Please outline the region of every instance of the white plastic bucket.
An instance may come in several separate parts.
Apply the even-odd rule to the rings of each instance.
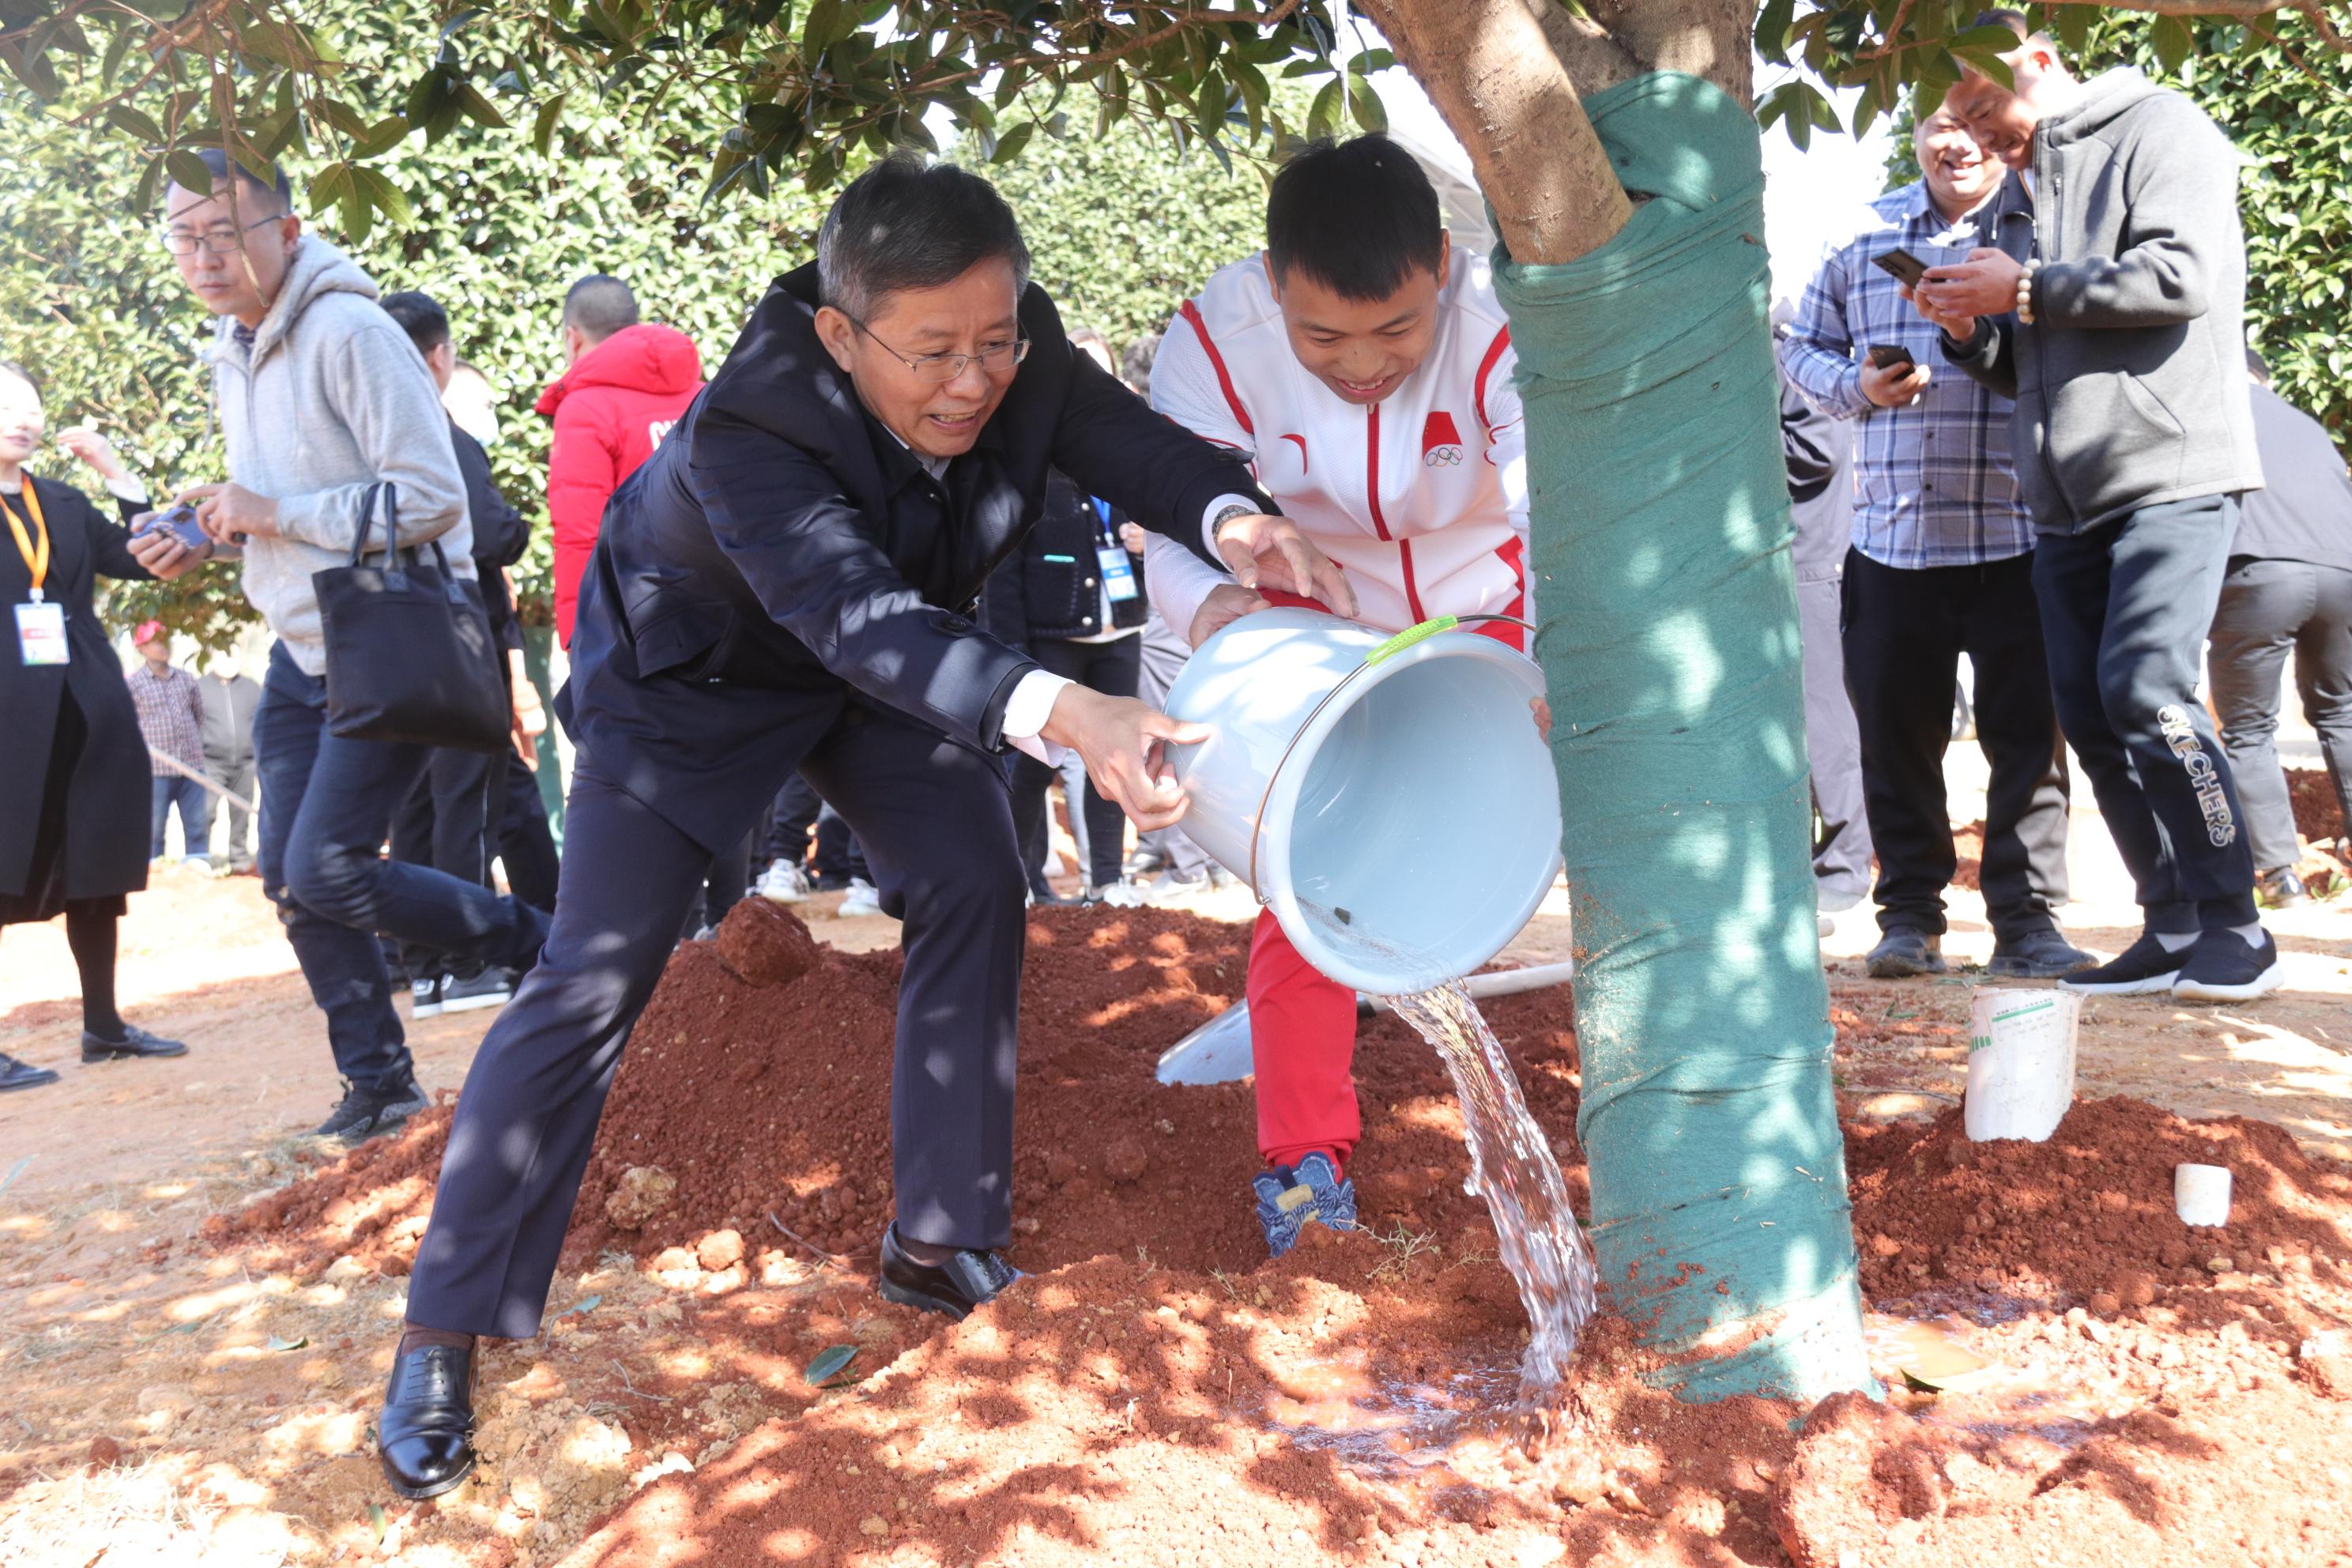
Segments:
[[[2229,1168],[2202,1163],[2184,1163],[2176,1165],[2175,1177],[2176,1213],[2183,1224],[2193,1226],[2220,1227],[2229,1224],[2232,1195],[2232,1174]]]
[[[2078,994],[2058,989],[1979,988],[1972,995],[1969,1064],[1963,1124],[1969,1140],[2019,1139],[2041,1142],[2051,1135],[2073,1101],[2080,1001]]]
[[[1213,728],[1209,742],[1175,750],[1171,762],[1192,799],[1181,828],[1219,862],[1253,885],[1306,962],[1334,981],[1376,996],[1419,992],[1474,971],[1505,947],[1529,921],[1559,872],[1561,824],[1555,773],[1529,709],[1544,687],[1536,664],[1492,637],[1448,630],[1409,642],[1321,612],[1279,607],[1240,617],[1196,649],[1168,696],[1167,712]]]

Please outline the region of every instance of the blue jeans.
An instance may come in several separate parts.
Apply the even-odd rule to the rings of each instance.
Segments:
[[[160,858],[165,854],[167,817],[173,805],[177,803],[187,858],[208,861],[212,808],[211,793],[195,780],[176,774],[165,774],[152,778],[151,859]]]
[[[390,1090],[410,1082],[414,1071],[376,934],[508,968],[526,971],[535,963],[547,926],[541,913],[481,886],[423,867],[388,861],[382,853],[394,813],[423,776],[432,753],[428,747],[337,738],[327,731],[325,683],[302,672],[281,644],[273,647],[254,730],[262,793],[258,869],[319,1007],[326,1014],[331,1045],[340,1074],[359,1089]]]

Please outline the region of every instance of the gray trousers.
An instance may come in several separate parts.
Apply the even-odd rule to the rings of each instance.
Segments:
[[[1873,847],[1866,817],[1858,726],[1845,681],[1841,631],[1841,574],[1833,568],[1824,575],[1810,571],[1801,573],[1798,584],[1807,741],[1814,805],[1820,826],[1812,860],[1822,908],[1836,911],[1858,903],[1871,891]]]
[[[2221,740],[2234,771],[2256,868],[2265,871],[2294,866],[2300,857],[2286,780],[2274,746],[2284,665],[2292,651],[2305,713],[2315,731],[2340,807],[2352,822],[2352,570],[2292,561],[2231,557],[2210,632],[2209,671]]]
[[[253,843],[253,814],[227,801],[221,802],[227,820],[226,866],[238,872],[254,867],[256,852]],[[240,763],[229,763],[207,755],[205,771],[215,785],[248,801],[254,800],[257,767],[250,752]]]
[[[1141,667],[1137,696],[1154,708],[1163,710],[1168,693],[1190,657],[1191,649],[1180,633],[1169,627],[1155,607],[1151,612],[1140,635]],[[1170,827],[1139,834],[1138,846],[1142,851],[1165,856],[1169,870],[1188,879],[1208,869],[1209,858],[1179,827]]]

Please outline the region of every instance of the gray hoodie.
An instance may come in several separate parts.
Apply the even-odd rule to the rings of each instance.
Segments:
[[[2033,141],[2033,196],[2013,177],[1979,219],[1986,241],[2021,260],[2041,258],[2031,295],[2035,322],[1983,318],[1965,349],[1946,340],[1947,357],[1980,383],[2013,399],[2012,438],[2018,480],[2038,530],[2053,534],[2081,533],[2156,502],[2261,489],[2243,352],[2244,248],[2236,197],[2241,158],[2222,132],[2191,102],[2126,67],[2084,83],[2077,102],[2042,121]]]
[[[235,319],[222,317],[210,355],[231,480],[278,502],[280,537],[252,537],[244,549],[244,591],[306,674],[322,676],[325,658],[311,574],[347,562],[366,487],[382,480],[396,484],[402,543],[438,537],[453,573],[475,576],[465,490],[436,388],[421,355],[402,329],[377,304],[377,286],[354,262],[317,237],[300,238],[279,293],[247,343],[240,342]]]

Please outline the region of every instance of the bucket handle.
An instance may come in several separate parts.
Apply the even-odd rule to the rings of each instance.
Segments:
[[[1248,885],[1260,908],[1267,907],[1271,900],[1260,891],[1257,867],[1263,820],[1277,781],[1304,734],[1324,710],[1361,675],[1397,654],[1436,635],[1469,625],[1500,621],[1514,624],[1532,636],[1539,630],[1531,621],[1493,612],[1457,616],[1449,615],[1428,618],[1384,640],[1367,654],[1360,664],[1342,677],[1300,723],[1268,776],[1266,785],[1251,822]]]

